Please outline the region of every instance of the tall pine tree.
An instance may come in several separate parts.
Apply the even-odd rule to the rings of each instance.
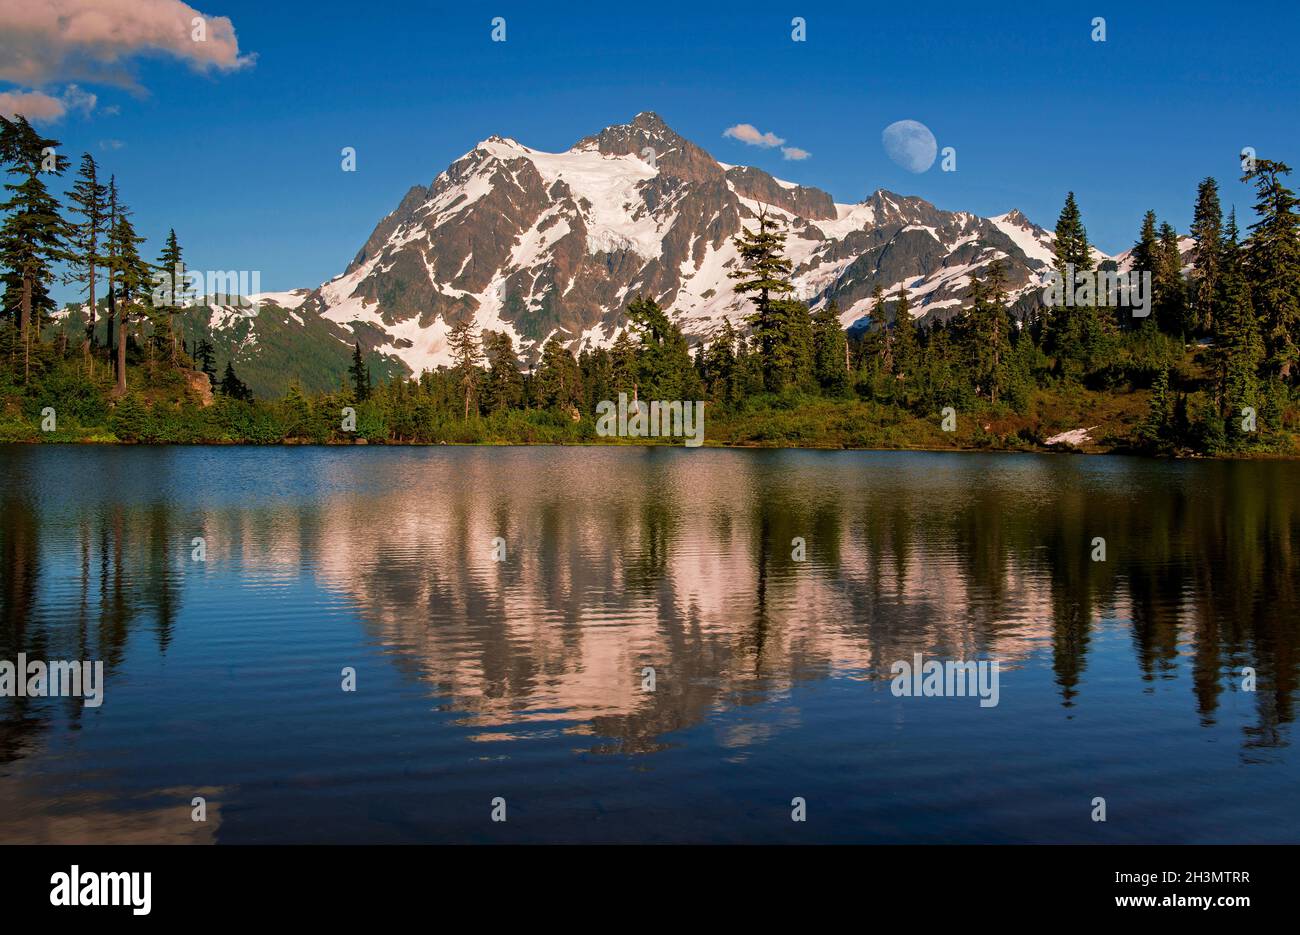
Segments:
[[[1297,359],[1300,354],[1300,211],[1300,202],[1281,180],[1292,171],[1285,163],[1257,159],[1253,170],[1243,176],[1243,181],[1254,181],[1257,194],[1255,209],[1258,219],[1250,228],[1252,232],[1245,245],[1245,259],[1256,310],[1261,321],[1268,368],[1286,382],[1295,375]]]
[[[789,278],[792,267],[784,255],[785,234],[778,230],[776,221],[763,210],[758,215],[758,227],[756,231],[746,226],[734,241],[740,256],[741,268],[728,274],[731,278],[739,280],[733,288],[736,293],[749,296],[756,310],[747,319],[756,342],[763,371],[765,388],[774,392],[781,389],[788,372],[789,349],[784,344],[787,333],[784,307],[774,307],[774,301],[794,290]]]
[[[507,331],[483,331],[483,347],[489,368],[484,394],[485,409],[490,413],[502,411],[520,406],[523,392],[522,379],[512,338]]]
[[[638,373],[639,384],[647,397],[666,400],[694,398],[698,381],[687,343],[679,328],[653,299],[640,296],[628,303],[626,311],[630,331],[639,338]]]
[[[1161,223],[1153,281],[1153,298],[1157,322],[1161,329],[1170,335],[1185,337],[1192,329],[1186,314],[1186,290],[1182,273],[1182,261],[1178,234],[1169,222]]]
[[[1148,210],[1144,216],[1139,236],[1130,253],[1131,261],[1131,269],[1136,273],[1150,273],[1154,278],[1159,255],[1159,239],[1157,229],[1157,216],[1153,210]]]
[[[736,351],[737,336],[730,319],[724,319],[722,327],[708,348],[706,359],[706,372],[708,376],[708,389],[713,399],[720,402],[733,403],[739,399],[738,384],[736,377],[737,366]]]
[[[540,365],[536,375],[536,393],[539,404],[547,408],[567,410],[577,406],[582,397],[581,376],[577,363],[571,352],[557,336],[552,336],[544,346]]]
[[[116,214],[116,222],[108,237],[108,266],[117,289],[117,356],[115,396],[120,397],[127,393],[127,346],[129,326],[133,316],[138,317],[145,311],[151,279],[149,266],[139,257],[138,246],[145,238],[137,236],[128,215],[119,203]]]
[[[906,287],[900,287],[898,302],[895,304],[893,327],[894,334],[893,343],[894,347],[893,352],[894,374],[899,380],[905,383],[918,361],[918,347],[915,326],[911,313],[910,298]]]
[[[254,398],[251,390],[237,375],[234,369],[232,361],[228,361],[220,386],[220,391],[229,398],[240,401],[250,401]]]
[[[871,332],[876,343],[875,351],[881,371],[885,373],[893,373],[893,336],[891,332],[887,308],[881,284],[877,280],[873,292],[870,314]]]
[[[194,352],[194,357],[202,372],[208,377],[210,386],[216,384],[215,356],[213,344],[205,335],[197,340]]]
[[[167,339],[170,350],[170,362],[175,366],[177,359],[177,343],[174,322],[175,313],[182,299],[186,284],[182,253],[174,229],[170,229],[157,264],[170,286],[167,292],[167,300],[163,307],[166,317]]]
[[[354,351],[348,373],[352,382],[354,396],[357,402],[362,402],[368,400],[371,394],[370,371],[364,360],[358,343],[354,343]]]
[[[80,219],[73,227],[71,242],[72,248],[70,280],[82,284],[87,294],[87,318],[84,351],[88,369],[93,365],[92,350],[95,341],[96,321],[96,289],[99,270],[103,262],[100,252],[103,238],[107,231],[107,186],[98,180],[98,166],[90,153],[84,153],[74,186],[67,196]]]
[[[996,259],[990,266],[984,279],[976,281],[972,289],[972,306],[965,319],[966,357],[976,394],[985,396],[995,406],[1006,383],[1006,367],[1011,354],[1011,320],[1005,305],[1005,287],[1001,263]]]
[[[1071,304],[1069,297],[1075,287],[1075,278],[1093,269],[1092,252],[1074,193],[1069,192],[1056,224],[1053,266],[1063,281],[1065,300],[1048,310],[1045,320],[1044,349],[1057,358],[1059,371],[1076,379],[1092,367],[1096,359],[1102,328],[1097,314],[1095,291],[1091,303]]]
[[[812,315],[814,346],[814,375],[822,390],[833,395],[839,395],[848,388],[848,356],[847,339],[839,319],[840,312],[838,304],[832,300],[824,305]]]
[[[1199,184],[1191,231],[1193,242],[1191,261],[1193,266],[1191,303],[1196,331],[1213,334],[1223,236],[1223,219],[1215,178],[1207,177]]]
[[[106,326],[106,345],[111,353],[115,345],[117,310],[116,272],[112,254],[112,235],[117,226],[118,219],[125,211],[124,206],[120,205],[115,177],[111,174],[107,188],[106,250],[103,258],[106,276],[106,295],[107,303]],[[215,381],[215,372],[210,377]]]
[[[478,338],[474,333],[471,319],[463,319],[451,328],[447,339],[453,362],[452,370],[464,399],[463,420],[468,419],[471,402],[478,392],[482,354]]]
[[[3,186],[10,196],[0,207],[6,215],[0,227],[0,265],[3,269],[4,294],[3,305],[5,316],[12,319],[16,311],[24,350],[24,381],[30,378],[30,353],[33,340],[38,340],[41,322],[56,306],[47,288],[54,264],[70,258],[67,242],[72,231],[61,213],[58,200],[47,188],[43,175],[61,175],[68,165],[67,158],[57,154],[58,141],[43,137],[34,130],[24,117],[18,116],[11,120],[0,116],[0,150],[6,170],[18,179]]]
[[[1264,350],[1241,249],[1239,243],[1235,212],[1230,217],[1221,243],[1220,254],[1221,262],[1216,303],[1219,313],[1215,318],[1214,345],[1214,385],[1220,419],[1225,419],[1226,437],[1232,447],[1240,447],[1247,435],[1241,428],[1242,410],[1247,407],[1257,412],[1260,407],[1258,372],[1264,356]]]

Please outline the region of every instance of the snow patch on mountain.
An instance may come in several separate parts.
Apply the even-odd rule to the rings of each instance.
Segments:
[[[1016,209],[1005,214],[990,218],[991,222],[1012,240],[1012,241],[1030,260],[1051,266],[1054,258],[1052,247],[1055,239],[1053,235],[1034,225]]]
[[[302,288],[287,291],[254,293],[248,297],[251,303],[259,307],[268,304],[275,305],[287,310],[297,309],[305,302],[310,295],[310,290]]]

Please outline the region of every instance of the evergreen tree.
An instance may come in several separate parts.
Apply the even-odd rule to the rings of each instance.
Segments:
[[[298,380],[294,379],[290,382],[280,406],[283,419],[283,433],[286,438],[310,438],[315,435],[312,405],[303,390]],[[233,376],[233,372],[228,365],[227,374]]]
[[[1215,331],[1215,303],[1218,291],[1223,221],[1216,180],[1208,176],[1199,184],[1191,231],[1194,244],[1191,252],[1192,272],[1192,295],[1191,302],[1195,327],[1201,333],[1209,334]]]
[[[818,386],[815,371],[815,342],[813,322],[806,302],[786,299],[772,299],[771,305],[774,318],[778,324],[780,336],[770,362],[775,377],[772,383],[778,391],[793,387],[810,393]]]
[[[482,356],[478,338],[472,330],[472,322],[468,319],[464,319],[450,329],[448,337],[448,344],[453,360],[452,369],[464,400],[463,419],[467,421],[471,402],[478,389]]]
[[[584,388],[584,402],[583,411],[593,412],[600,401],[613,399],[612,359],[609,351],[603,347],[594,349],[584,349],[579,359],[579,367]]]
[[[890,329],[888,313],[881,284],[877,281],[874,287],[870,314],[871,330],[876,342],[876,352],[881,370],[886,373],[893,373],[893,336]]]
[[[735,380],[736,392],[739,398],[751,397],[765,392],[764,373],[761,357],[744,335],[738,335],[737,342]]]
[[[68,196],[74,211],[82,218],[72,229],[72,273],[69,280],[80,283],[85,287],[87,295],[87,319],[84,352],[89,367],[91,351],[95,341],[96,319],[96,288],[99,268],[102,264],[100,253],[101,241],[107,231],[107,186],[98,181],[98,167],[92,156],[85,152],[75,183]]]
[[[205,335],[197,340],[194,356],[195,360],[199,363],[201,371],[208,376],[210,385],[216,385],[215,355],[212,343]]]
[[[1160,246],[1157,225],[1157,216],[1153,210],[1148,210],[1144,216],[1138,239],[1130,251],[1130,269],[1132,274],[1138,276],[1149,275],[1151,279],[1151,310],[1155,310],[1158,304],[1155,299],[1154,292],[1160,253]],[[1138,327],[1145,322],[1131,317],[1127,319],[1130,327]]]
[[[11,195],[0,207],[7,215],[0,227],[0,262],[4,281],[3,312],[8,319],[17,316],[24,350],[24,381],[30,378],[30,353],[33,340],[39,340],[40,323],[56,306],[46,287],[52,276],[52,265],[71,257],[66,243],[72,231],[61,214],[58,199],[48,191],[42,174],[60,175],[68,166],[67,158],[57,154],[58,141],[40,136],[21,115],[12,121],[0,116],[0,150],[6,171],[17,177],[18,181],[5,183],[4,189]]]
[[[1169,437],[1172,418],[1170,396],[1169,371],[1162,368],[1158,373],[1151,391],[1147,417],[1139,431],[1140,437],[1152,448],[1158,448],[1164,445]]]
[[[1132,270],[1136,272],[1149,272],[1154,276],[1156,268],[1159,248],[1159,242],[1157,230],[1157,217],[1154,211],[1148,210],[1144,216],[1139,238],[1131,250]]]
[[[1091,249],[1076,200],[1073,192],[1069,192],[1055,229],[1056,238],[1054,248],[1056,269],[1065,277],[1067,264],[1073,265],[1075,273],[1093,270]]]
[[[612,362],[612,385],[614,393],[625,393],[634,401],[639,398],[639,360],[637,350],[637,343],[633,341],[630,329],[620,332],[614,343],[611,354]]]
[[[354,343],[354,351],[348,373],[351,380],[354,397],[359,402],[366,402],[371,396],[371,383],[369,369],[364,360],[358,343]]]
[[[220,392],[231,399],[239,401],[250,401],[254,398],[251,391],[237,375],[233,367],[233,362],[228,360],[220,386]],[[295,381],[290,387],[299,385]]]
[[[118,401],[110,418],[110,427],[119,440],[130,442],[138,441],[150,434],[150,412],[137,393],[129,393]]]
[[[832,300],[812,315],[814,338],[814,371],[817,382],[825,392],[834,395],[841,395],[848,388],[848,352],[847,339],[839,320],[840,312],[837,302]]]
[[[139,254],[138,246],[145,238],[137,236],[126,212],[119,205],[115,224],[108,237],[108,266],[117,289],[117,378],[115,395],[119,397],[126,393],[128,327],[133,314],[138,316],[144,309],[150,281],[150,270]]]
[[[708,379],[707,387],[710,397],[716,401],[727,403],[735,402],[738,398],[736,382],[736,334],[730,319],[724,319],[722,327],[715,337],[706,354],[706,365],[705,369]]]
[[[166,315],[167,337],[170,350],[170,361],[175,366],[177,359],[177,344],[174,323],[175,312],[181,301],[180,297],[185,289],[185,277],[182,253],[174,229],[170,229],[157,264],[171,286],[167,291],[167,302],[163,305]]]
[[[766,388],[774,392],[780,390],[789,368],[789,350],[782,346],[787,330],[783,315],[786,309],[773,307],[773,292],[777,298],[793,291],[793,285],[788,279],[792,266],[783,254],[785,234],[778,231],[776,222],[764,210],[759,213],[757,232],[742,226],[742,233],[733,239],[740,256],[741,269],[728,273],[731,278],[739,280],[734,287],[735,293],[749,296],[755,310],[747,319],[756,343]]]
[[[1010,334],[1011,320],[1005,305],[1005,290],[1001,261],[995,260],[990,266],[985,278],[976,282],[972,289],[972,306],[966,317],[964,331],[966,356],[976,395],[985,395],[995,406],[1006,383],[1006,366],[1011,353]]]
[[[1053,266],[1063,281],[1065,300],[1049,309],[1045,319],[1044,348],[1056,357],[1058,372],[1076,380],[1094,368],[1100,357],[1105,329],[1097,313],[1095,291],[1092,302],[1080,303],[1076,293],[1072,305],[1069,296],[1075,289],[1075,279],[1093,269],[1092,252],[1073,191],[1069,192],[1056,226]]]
[[[966,370],[954,344],[952,330],[942,322],[935,322],[931,327],[921,332],[916,363],[909,378],[911,402],[923,411],[934,411],[946,405],[968,408],[972,401],[971,385]]]
[[[1284,381],[1291,381],[1300,351],[1300,211],[1300,202],[1281,180],[1292,171],[1285,163],[1257,159],[1253,170],[1243,176],[1243,181],[1254,181],[1257,194],[1255,209],[1258,219],[1250,228],[1252,232],[1245,245],[1245,257],[1255,308],[1262,326],[1267,366]]]
[[[495,332],[485,330],[483,334],[483,345],[489,368],[484,394],[485,406],[489,412],[498,412],[521,406],[523,394],[523,382],[512,338],[507,331]]]
[[[106,276],[107,293],[106,330],[106,346],[111,352],[115,345],[115,337],[117,326],[117,304],[116,273],[112,253],[112,236],[117,227],[118,218],[126,212],[124,206],[120,205],[115,178],[112,174],[108,184],[106,229],[106,253],[103,258]],[[116,371],[116,363],[114,358],[114,368]],[[215,372],[211,377],[215,379]]]
[[[710,378],[708,367],[708,339],[701,339],[694,347],[692,358],[694,369],[701,386],[708,386]]]
[[[653,399],[682,400],[693,398],[698,381],[687,343],[678,326],[671,321],[666,313],[652,298],[640,296],[628,303],[626,311],[630,330],[639,339],[638,370],[639,381],[645,396]]]
[[[893,338],[893,351],[894,373],[900,381],[905,381],[916,365],[918,349],[915,327],[910,308],[910,298],[906,287],[901,287],[899,297],[894,309]]]
[[[1158,326],[1168,334],[1183,338],[1193,329],[1186,315],[1186,290],[1182,273],[1182,261],[1178,235],[1171,224],[1165,222],[1161,224],[1154,272],[1152,281],[1154,309]]]
[[[582,397],[582,391],[579,368],[571,352],[558,337],[552,336],[544,346],[541,363],[536,376],[536,393],[539,404],[546,408],[559,409],[575,408]]]
[[[1248,407],[1257,411],[1262,409],[1258,373],[1264,354],[1263,344],[1247,278],[1234,211],[1230,216],[1221,242],[1218,293],[1215,304],[1220,313],[1214,319],[1214,361],[1215,395],[1218,401],[1217,415],[1226,427],[1225,438],[1232,447],[1239,447],[1245,439],[1241,427],[1242,409]]]

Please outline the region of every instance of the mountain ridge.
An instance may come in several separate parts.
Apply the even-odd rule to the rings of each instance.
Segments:
[[[917,316],[947,318],[958,311],[973,280],[999,260],[1014,307],[1023,313],[1049,264],[1054,236],[1015,209],[993,218],[940,209],[924,199],[879,189],[856,204],[837,203],[820,189],[777,178],[759,168],[726,164],[671,129],[656,113],[647,112],[581,139],[563,153],[544,153],[505,136],[490,136],[456,159],[427,185],[411,185],[395,209],[378,222],[342,274],[311,290],[260,295],[259,302],[323,320],[368,351],[414,374],[448,363],[447,332],[461,321],[511,334],[522,357],[535,362],[545,341],[556,335],[573,349],[611,345],[624,324],[623,307],[638,294],[647,294],[668,308],[690,341],[708,338],[728,319],[742,327],[748,304],[733,293],[729,276],[738,260],[732,239],[763,210],[783,222],[797,296],[815,307],[837,301],[845,328],[863,327],[878,282],[890,299],[907,287]],[[256,341],[238,354],[255,353]]]

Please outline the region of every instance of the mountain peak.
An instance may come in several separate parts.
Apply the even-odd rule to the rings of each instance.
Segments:
[[[653,112],[640,112],[628,123],[608,127],[596,134],[580,140],[572,149],[582,151],[595,151],[608,156],[635,156],[651,163],[661,176],[693,181],[721,178],[723,170],[707,152],[671,129],[659,115]]]
[[[506,152],[524,152],[527,148],[514,139],[494,134],[476,144],[475,150],[484,151],[494,155]]]
[[[585,138],[565,152],[538,151],[500,134],[489,136],[425,187],[412,186],[396,210],[381,220],[343,277],[322,285],[310,299],[285,296],[302,314],[318,314],[349,351],[354,343],[394,358],[413,373],[448,363],[445,328],[470,316],[477,327],[508,332],[521,353],[535,360],[552,333],[578,347],[609,346],[626,323],[623,311],[631,295],[651,295],[671,313],[690,339],[712,335],[726,319],[742,325],[747,311],[729,279],[738,261],[733,238],[763,205],[778,209],[791,223],[786,248],[798,294],[816,303],[838,302],[845,326],[868,314],[876,285],[891,293],[906,284],[920,314],[948,317],[966,302],[970,281],[996,257],[1002,258],[1009,295],[1031,303],[1039,272],[1051,258],[1050,237],[1015,211],[994,220],[941,210],[919,197],[878,189],[857,206],[837,205],[827,192],[775,178],[760,168],[722,165],[702,148],[674,131],[658,113],[645,111]]]
[[[637,113],[630,125],[647,129],[665,130],[672,131],[658,114],[650,111]]]
[[[626,154],[628,141],[636,141],[643,146],[657,143],[661,146],[672,146],[686,141],[656,113],[647,111],[636,114],[630,122],[608,126],[595,135],[584,138],[574,145],[573,149],[598,149],[603,153],[621,155]]]
[[[916,219],[934,215],[937,210],[934,205],[919,196],[911,195],[903,195],[880,187],[860,203],[875,209],[877,219],[906,217]]]

